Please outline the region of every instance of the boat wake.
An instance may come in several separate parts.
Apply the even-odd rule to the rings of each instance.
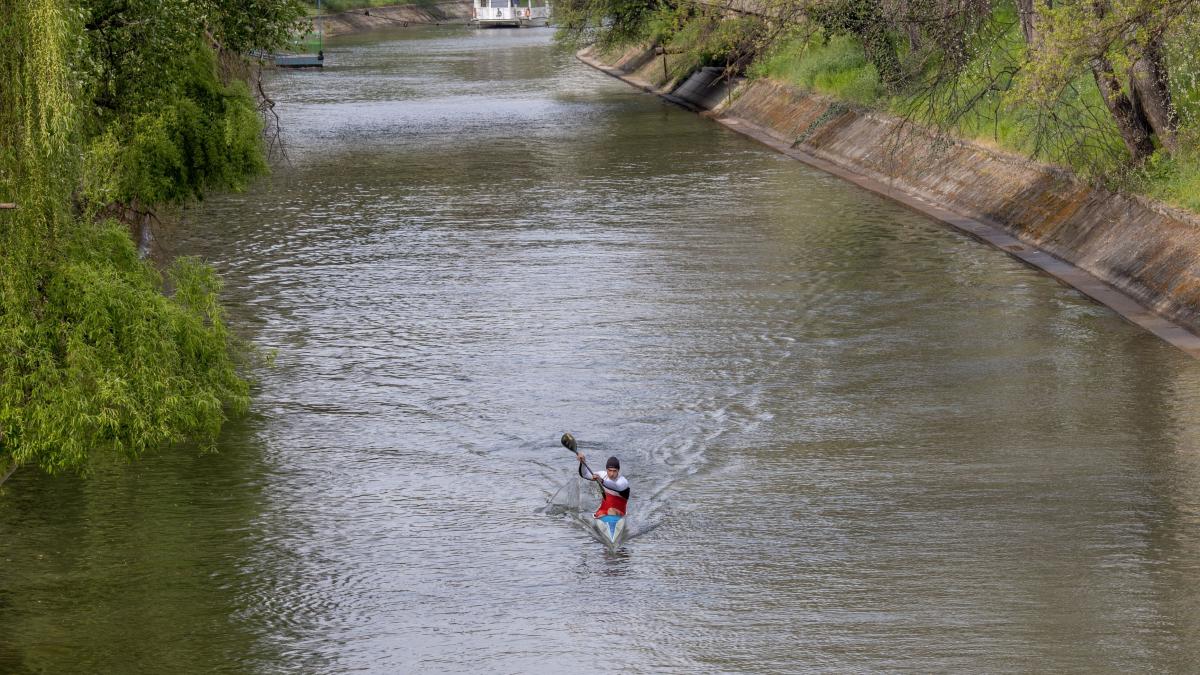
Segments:
[[[599,502],[598,491],[593,488],[594,484],[577,477],[572,477],[564,482],[538,511],[547,515],[558,516],[583,528],[596,539],[604,541],[595,526],[593,512]],[[652,531],[664,523],[666,516],[665,509],[652,502],[647,503],[643,500],[631,501],[631,507],[625,519],[625,530],[621,540],[621,544]]]
[[[675,405],[669,413],[628,417],[619,423],[605,425],[605,440],[577,438],[578,446],[593,463],[611,455],[621,458],[623,472],[630,480],[632,492],[622,540],[631,542],[671,522],[681,526],[701,514],[692,512],[703,507],[695,495],[704,493],[712,481],[720,482],[727,473],[738,471],[736,458],[715,465],[708,461],[708,452],[713,446],[725,448],[756,442],[770,424],[771,416],[763,411],[761,393],[752,383],[729,385],[735,374],[721,371],[722,390],[705,396],[695,396]],[[538,457],[548,485],[556,486],[539,511],[580,525],[594,537],[603,540],[592,515],[602,499],[594,483],[577,476],[570,455],[560,456],[561,450],[553,451],[554,461],[545,461],[549,440],[529,441],[527,452]]]

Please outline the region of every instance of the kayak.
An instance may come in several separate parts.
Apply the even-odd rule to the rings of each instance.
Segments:
[[[623,516],[611,515],[607,515],[594,519],[595,526],[602,540],[606,543],[613,547],[618,546],[624,538],[625,530],[625,519]]]

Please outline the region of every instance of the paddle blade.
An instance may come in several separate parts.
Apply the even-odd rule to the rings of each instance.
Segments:
[[[575,440],[572,434],[568,433],[564,433],[561,439],[562,445],[567,448],[573,452],[577,452],[577,445]]]

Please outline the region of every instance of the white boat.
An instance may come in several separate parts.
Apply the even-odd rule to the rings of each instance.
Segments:
[[[323,67],[324,59],[323,50],[315,54],[278,54],[274,56],[274,62],[277,67],[288,68],[316,68]]]
[[[480,27],[531,27],[548,25],[550,16],[550,8],[548,0],[474,0],[473,20]]]
[[[305,54],[286,53],[276,54],[271,57],[275,65],[282,68],[320,68],[324,66],[322,13],[321,0],[317,0],[317,12],[314,21],[318,36],[318,50],[316,54],[309,53]]]
[[[599,518],[595,518],[593,522],[602,540],[612,548],[618,547],[624,539],[625,531],[625,519],[623,516],[607,515]]]

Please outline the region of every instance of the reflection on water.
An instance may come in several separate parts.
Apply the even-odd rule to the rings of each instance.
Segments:
[[[563,671],[604,656],[606,670],[1195,670],[1200,624],[1200,374],[1194,361],[1003,255],[589,70],[549,46],[549,32],[436,28],[348,38],[332,46],[326,71],[275,77],[290,161],[248,193],[213,199],[191,214],[187,232],[162,236],[164,248],[206,257],[224,273],[232,317],[261,346],[279,350],[278,365],[262,374],[253,416],[229,428],[217,456],[170,450],[131,467],[104,467],[88,480],[16,474],[1,500],[0,671]],[[618,455],[632,484],[635,537],[615,554],[596,541],[578,515],[595,508],[558,436],[572,430],[590,457]]]

